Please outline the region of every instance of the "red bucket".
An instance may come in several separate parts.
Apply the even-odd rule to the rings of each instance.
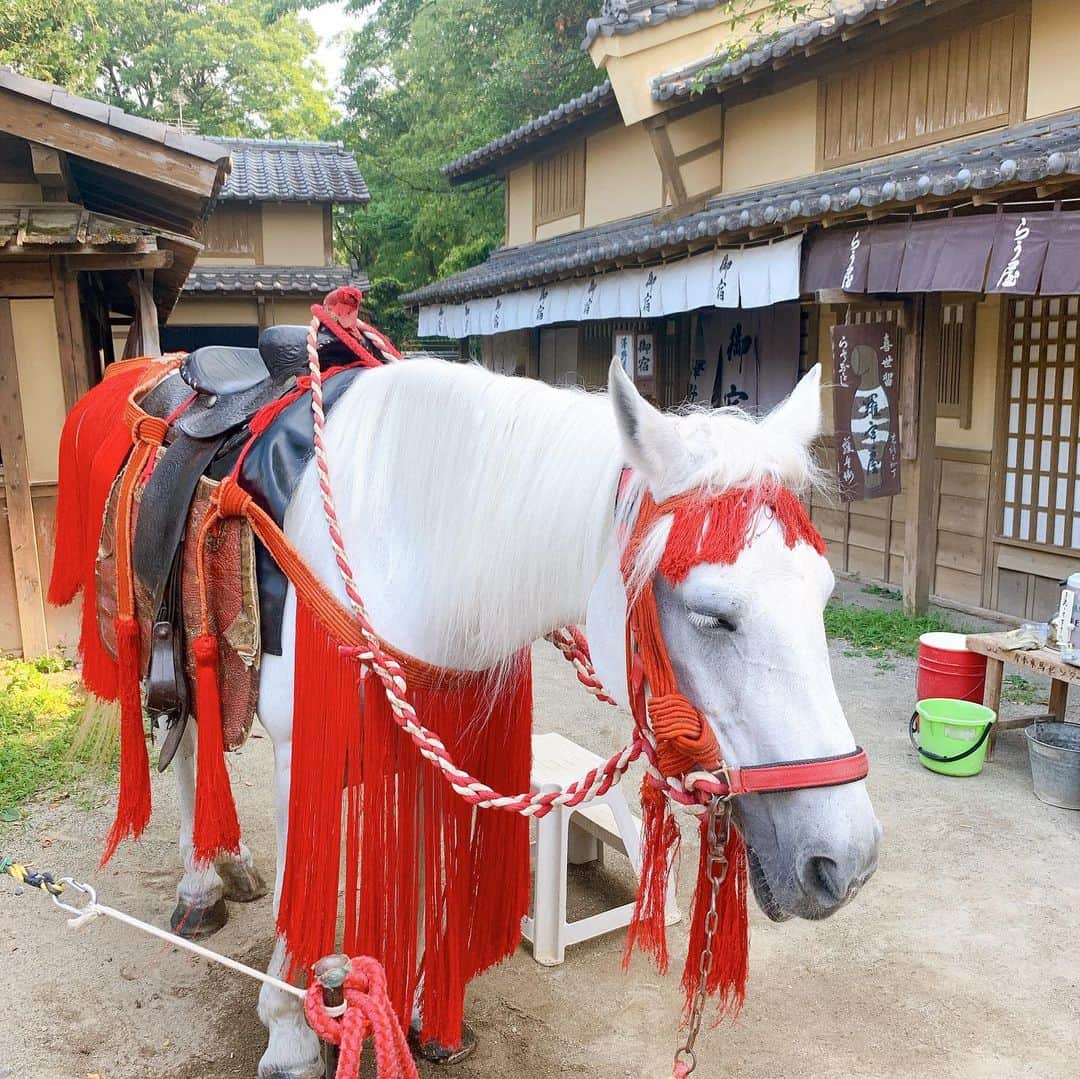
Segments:
[[[935,632],[923,634],[919,639],[917,693],[917,699],[944,698],[982,703],[984,694],[987,657],[967,649],[964,634]]]

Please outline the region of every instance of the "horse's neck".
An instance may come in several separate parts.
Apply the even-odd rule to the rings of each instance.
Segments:
[[[614,420],[606,399],[525,380],[493,376],[479,369],[417,360],[364,374],[337,404],[328,421],[327,446],[335,497],[354,571],[375,628],[391,644],[430,663],[461,669],[481,669],[497,664],[552,628],[584,617],[588,597],[614,542],[613,503],[620,467]],[[287,514],[286,531],[326,584],[344,597],[319,504],[313,468],[309,468]]]

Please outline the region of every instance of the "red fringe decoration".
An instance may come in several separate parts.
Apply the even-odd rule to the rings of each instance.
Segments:
[[[653,958],[659,972],[666,975],[669,962],[666,926],[666,904],[668,879],[680,844],[680,832],[669,802],[662,792],[646,778],[642,785],[642,862],[637,900],[629,928],[623,956],[623,968],[628,968],[634,948],[638,947]]]
[[[766,509],[780,525],[788,548],[799,542],[806,542],[821,554],[825,554],[825,544],[796,495],[787,489],[778,487],[735,488],[713,498],[703,499],[697,495],[684,499],[671,499],[660,512],[673,512],[674,518],[669,539],[659,566],[660,572],[673,584],[680,583],[694,566],[703,562],[733,564],[748,542],[759,513]]]
[[[198,751],[193,838],[194,855],[198,861],[209,863],[222,853],[239,851],[240,829],[227,770],[225,764],[219,679],[219,641],[213,634],[201,634],[193,640],[192,647],[196,668],[196,717],[198,724]]]
[[[719,1018],[726,1014],[736,1017],[745,999],[749,954],[749,931],[747,907],[747,863],[745,846],[737,829],[732,825],[725,849],[728,865],[727,875],[719,890],[717,905],[719,920],[712,947],[713,957],[706,988],[708,993],[719,998]],[[707,819],[701,821],[700,844],[701,850],[691,918],[688,955],[682,978],[682,985],[686,995],[686,1018],[700,983],[700,960],[705,940],[705,918],[709,907],[710,885],[707,875],[708,846],[706,837]]]
[[[107,837],[100,865],[104,866],[112,856],[120,842],[126,837],[139,838],[149,821],[151,809],[149,769],[140,687],[140,633],[138,624],[133,617],[119,617],[115,620],[119,673],[121,728],[121,750],[119,800],[115,819]]]
[[[371,673],[361,677],[358,661],[341,653],[337,642],[302,599],[298,601],[290,819],[278,927],[286,941],[292,969],[298,972],[335,948],[341,842],[345,845],[344,952],[376,956],[386,969],[389,997],[400,1021],[409,1021],[420,973],[423,978],[423,1039],[459,1046],[465,985],[473,976],[514,952],[529,894],[528,821],[518,815],[472,810],[441,779],[394,723],[381,683]],[[424,725],[437,732],[458,764],[498,789],[527,789],[530,771],[531,677],[526,657],[502,685],[449,675],[446,684],[410,685],[413,702]]]
[[[83,658],[83,681],[90,691],[104,700],[118,699],[117,665],[100,640],[97,623],[95,570],[98,547],[106,503],[112,486],[132,447],[131,435],[122,419],[126,400],[147,372],[148,360],[137,360],[111,366],[106,379],[76,402],[65,423],[60,441],[58,499],[52,571],[48,592],[49,602],[60,607],[69,604],[82,590],[83,602],[79,650]]]

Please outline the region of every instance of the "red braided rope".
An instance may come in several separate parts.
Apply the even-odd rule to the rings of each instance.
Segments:
[[[322,984],[313,979],[307,990],[304,1002],[305,1015],[310,1026],[321,1040],[341,1047],[335,1079],[356,1079],[360,1074],[361,1057],[365,1040],[371,1038],[374,1050],[377,1079],[419,1079],[416,1067],[388,996],[385,973],[380,963],[369,957],[357,957],[350,960],[350,970],[342,987],[346,1008],[340,1016],[330,1014],[324,1002]]]

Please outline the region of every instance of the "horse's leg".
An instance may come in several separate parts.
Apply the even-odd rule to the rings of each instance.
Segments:
[[[177,889],[177,904],[170,921],[173,932],[187,939],[200,939],[210,936],[225,925],[228,917],[222,880],[214,866],[197,863],[194,856],[193,840],[195,783],[196,723],[190,719],[172,762],[176,777],[180,814],[180,847],[184,872]]]
[[[292,695],[291,642],[286,641],[285,658],[264,655],[260,686],[259,716],[274,745],[274,801],[277,837],[277,854],[273,909],[276,924],[280,902],[286,846],[291,769]],[[318,1039],[308,1026],[304,1017],[302,1002],[296,997],[264,984],[259,992],[258,1015],[268,1032],[268,1044],[259,1064],[258,1079],[321,1079],[324,1073]],[[285,977],[285,948],[283,939],[278,937],[267,972],[276,977]],[[286,605],[286,625],[291,625],[290,609]]]

